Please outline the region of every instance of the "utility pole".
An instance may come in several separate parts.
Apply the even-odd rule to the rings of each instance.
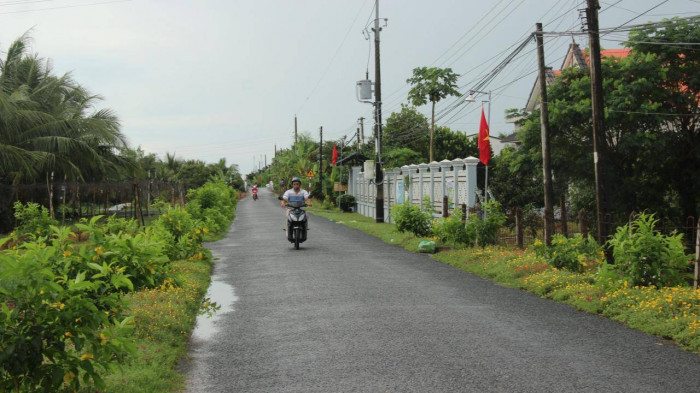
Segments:
[[[363,117],[361,117],[357,120],[359,120],[360,128],[360,134],[359,132],[360,142],[361,144],[364,143],[364,122],[365,118]]]
[[[323,194],[323,157],[322,153],[323,145],[323,128],[321,125],[320,130],[320,134],[319,155],[319,170],[318,172],[320,188],[320,193]]]
[[[356,146],[357,146],[356,150],[359,154],[360,148],[360,129],[358,126],[356,133]]]
[[[552,178],[550,162],[550,152],[549,129],[548,112],[547,89],[542,27],[542,23],[536,23],[536,37],[539,77],[540,99],[541,140],[542,148],[543,166],[545,217],[544,233],[545,243],[549,246],[551,243],[554,228],[553,209],[553,193]]]
[[[375,0],[375,18],[373,31],[375,36],[375,118],[376,150],[375,173],[376,196],[375,222],[380,223],[384,223],[384,191],[382,165],[381,159],[382,149],[382,132],[381,91],[380,54],[380,33],[381,29],[379,25],[379,0]]]
[[[609,234],[608,225],[604,221],[608,206],[607,183],[604,169],[607,163],[607,148],[605,140],[604,119],[604,107],[602,83],[599,27],[598,20],[598,11],[600,7],[597,0],[587,0],[587,7],[586,11],[590,52],[590,71],[592,106],[593,144],[593,154],[594,162],[597,216],[597,241],[601,246],[605,243]]]
[[[297,123],[297,117],[295,114],[294,123],[294,149],[293,149],[296,154],[297,151],[298,134]]]

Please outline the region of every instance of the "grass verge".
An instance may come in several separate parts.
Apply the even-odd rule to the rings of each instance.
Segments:
[[[131,293],[125,296],[126,313],[134,317],[134,336],[135,352],[129,355],[122,364],[114,366],[112,372],[104,376],[108,388],[105,392],[125,392],[142,393],[180,391],[184,388],[184,377],[176,372],[176,363],[187,353],[187,342],[196,320],[205,293],[209,285],[212,262],[207,260],[179,261],[173,262],[169,278],[159,287]]]
[[[526,250],[509,249],[501,247],[488,247],[484,248],[455,249],[433,254],[433,259],[497,282],[502,285],[522,289],[553,300],[569,304],[580,310],[602,315],[653,335],[674,341],[682,348],[700,354],[700,290],[694,290],[690,287],[672,287],[659,289],[652,287],[630,287],[627,281],[616,281],[599,277],[595,270],[578,273],[556,269],[548,265],[545,260]],[[336,210],[323,210],[314,208],[311,213],[360,230],[378,237],[388,243],[395,244],[416,252],[418,243],[426,239],[398,233],[393,225],[375,223],[373,219],[354,213],[343,213]]]

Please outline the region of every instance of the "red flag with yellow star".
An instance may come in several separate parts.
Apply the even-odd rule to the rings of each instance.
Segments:
[[[486,120],[483,107],[482,109],[482,114],[480,124],[478,140],[479,154],[479,159],[484,165],[488,165],[488,163],[491,157],[490,140],[489,136],[490,132],[489,127]]]

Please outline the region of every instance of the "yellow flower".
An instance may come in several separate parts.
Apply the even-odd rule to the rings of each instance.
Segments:
[[[98,255],[102,255],[104,252],[103,248],[100,246],[99,246],[94,249],[94,250]]]
[[[65,336],[71,338],[69,337],[73,337],[73,336],[71,332],[67,332],[66,331]]]
[[[155,270],[152,268],[149,269],[151,274],[155,274]]]
[[[167,217],[167,213],[165,213],[161,216],[163,217]]]
[[[202,232],[198,229],[196,229],[195,232],[196,234],[200,234]]]
[[[93,354],[87,353],[88,354],[83,354],[80,358],[81,361],[87,360],[92,361],[94,358]]]
[[[92,260],[95,261],[99,260],[99,257],[95,255],[96,256],[93,256]]]
[[[73,372],[69,372],[65,374],[63,380],[65,383],[69,383],[75,378],[75,374]]]
[[[67,250],[63,252],[63,257],[67,257],[65,258],[69,257],[72,253],[69,251]]]
[[[55,308],[61,310],[63,310],[65,308],[65,304],[61,302],[55,302],[50,305],[50,307]]]
[[[104,345],[108,340],[108,339],[104,334],[100,333],[99,337],[101,341],[101,344]]]
[[[204,229],[203,227],[203,232],[206,233],[210,232],[209,231],[209,229],[205,227]]]

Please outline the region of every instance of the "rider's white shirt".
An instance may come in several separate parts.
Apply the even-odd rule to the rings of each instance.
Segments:
[[[295,193],[294,189],[289,189],[283,194],[283,198],[284,200],[289,201],[289,197],[292,196],[297,196],[301,195],[302,196],[306,199],[310,196],[309,195],[308,191],[301,189],[300,189],[298,193]]]

